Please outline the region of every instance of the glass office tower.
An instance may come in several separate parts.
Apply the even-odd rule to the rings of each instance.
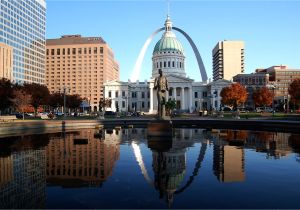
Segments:
[[[45,0],[0,0],[0,42],[10,46],[13,48],[13,81],[20,83],[26,82],[33,83],[31,82],[43,84],[45,83],[45,36],[46,14],[46,5]]]

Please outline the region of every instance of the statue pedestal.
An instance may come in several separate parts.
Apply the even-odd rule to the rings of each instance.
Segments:
[[[147,136],[148,143],[148,147],[152,150],[164,152],[162,151],[168,151],[172,146],[172,125],[171,121],[163,120],[157,120],[152,122],[148,123],[147,129],[148,137]]]
[[[149,122],[147,128],[148,133],[148,137],[172,137],[172,125],[171,121],[167,120],[155,120],[157,121]]]

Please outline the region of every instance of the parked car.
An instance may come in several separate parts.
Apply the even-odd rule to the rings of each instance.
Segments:
[[[273,109],[270,107],[256,107],[256,112],[260,113],[263,112],[273,112]]]
[[[233,110],[229,107],[224,107],[223,106],[222,111],[231,111]]]
[[[116,115],[116,113],[112,111],[105,111],[104,116],[105,117],[115,117]]]

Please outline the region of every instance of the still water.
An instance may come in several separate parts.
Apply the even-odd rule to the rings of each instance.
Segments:
[[[108,130],[84,129],[72,132],[21,136],[0,138],[0,208],[7,208],[107,208],[283,208],[300,208],[300,134],[227,130],[175,129],[172,139],[155,139],[147,138],[147,129],[137,129]]]

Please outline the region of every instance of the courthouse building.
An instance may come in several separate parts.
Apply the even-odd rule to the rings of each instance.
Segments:
[[[229,86],[232,82],[225,80],[220,80],[209,83],[205,82],[196,82],[188,77],[187,77],[185,69],[185,59],[184,48],[180,41],[177,39],[175,34],[172,30],[172,22],[168,16],[165,25],[165,31],[160,39],[155,46],[152,55],[152,76],[148,81],[140,82],[141,81],[130,82],[132,81],[124,82],[116,80],[112,81],[108,81],[104,84],[105,88],[105,98],[109,98],[113,100],[111,106],[107,110],[117,111],[116,110],[118,106],[120,111],[140,111],[152,113],[157,113],[157,102],[156,91],[154,88],[154,81],[158,74],[158,70],[162,69],[163,74],[167,77],[169,89],[167,93],[167,99],[174,99],[176,102],[176,109],[185,112],[190,112],[202,110],[220,109],[221,101],[220,93],[223,87]]]

